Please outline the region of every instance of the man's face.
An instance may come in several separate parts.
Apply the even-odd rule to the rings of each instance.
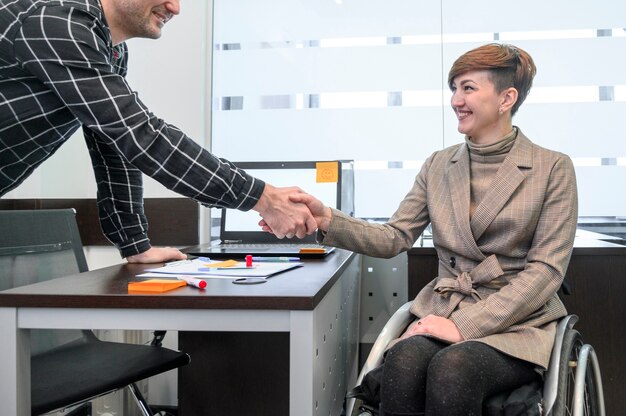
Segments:
[[[118,24],[127,38],[139,37],[155,39],[160,37],[162,27],[175,15],[179,14],[180,10],[180,0],[174,0],[167,1],[159,0],[115,0],[116,15],[120,18]]]

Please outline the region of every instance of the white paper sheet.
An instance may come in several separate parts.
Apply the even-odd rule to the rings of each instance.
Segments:
[[[198,259],[186,260],[168,264],[162,267],[151,269],[146,269],[145,273],[137,275],[140,277],[148,277],[152,278],[156,277],[177,276],[193,276],[199,278],[229,278],[252,277],[267,277],[293,268],[303,266],[302,262],[254,262],[252,267],[245,267],[245,263],[239,262],[236,266],[224,268],[213,268],[207,267],[207,264],[216,263],[221,263],[222,261],[209,262]]]

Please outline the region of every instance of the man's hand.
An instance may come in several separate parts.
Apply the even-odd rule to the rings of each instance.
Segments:
[[[188,257],[178,249],[170,247],[152,247],[144,252],[126,258],[128,263],[160,263],[173,260],[183,260]]]
[[[277,188],[266,183],[264,191],[255,207],[252,209],[260,213],[263,220],[258,223],[265,230],[273,233],[279,238],[291,238],[295,236],[302,238],[315,232],[316,228],[316,222],[306,205],[301,203],[296,203],[290,200],[290,195],[304,192],[299,187],[291,187]]]
[[[416,335],[429,335],[446,342],[453,343],[459,342],[464,340],[455,323],[449,319],[433,315],[429,315],[412,323],[401,337],[400,339],[404,339]]]

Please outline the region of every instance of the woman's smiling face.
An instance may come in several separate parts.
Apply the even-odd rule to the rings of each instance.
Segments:
[[[507,119],[501,112],[505,91],[498,93],[491,79],[489,71],[485,70],[477,70],[461,74],[453,80],[451,88],[452,92],[451,105],[457,116],[458,124],[458,132],[470,136],[475,143],[488,143],[498,140],[508,133],[510,129]]]

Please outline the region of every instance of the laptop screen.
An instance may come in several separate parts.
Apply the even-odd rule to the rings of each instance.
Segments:
[[[337,173],[336,178],[320,179],[319,162],[235,162],[233,163],[251,175],[277,187],[297,186],[319,199],[326,205],[335,208],[345,210],[352,215],[353,207],[348,207],[344,209],[343,205],[350,205],[342,191],[343,178],[352,180],[352,162],[335,161],[322,163],[337,163]],[[261,218],[257,212],[252,210],[246,212],[235,210],[222,209],[221,216],[220,238],[223,243],[234,242],[259,243],[286,242],[285,238],[281,241],[271,234],[261,230],[258,224]],[[311,235],[303,240],[295,239],[299,242],[315,242],[315,236]],[[352,190],[348,187],[347,194],[352,195]]]

